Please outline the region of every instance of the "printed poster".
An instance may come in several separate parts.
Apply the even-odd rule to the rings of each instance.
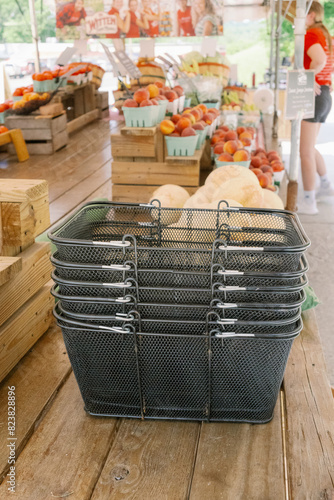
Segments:
[[[180,36],[184,37],[195,36],[215,36],[223,34],[223,0],[89,0],[76,0],[70,1],[56,0],[56,32],[58,40],[62,41],[87,38],[131,38]]]

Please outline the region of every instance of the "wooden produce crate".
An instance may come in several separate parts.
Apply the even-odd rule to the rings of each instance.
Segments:
[[[51,324],[53,318],[52,311],[54,304],[54,300],[50,293],[50,289],[53,282],[49,281],[10,317],[0,328],[0,340],[1,344],[0,355],[0,380],[2,380],[9,372],[47,330]]]
[[[156,188],[164,184],[177,184],[186,188],[190,195],[194,193],[200,185],[200,179],[201,159],[204,147],[196,151],[193,157],[167,157],[164,137],[161,133],[159,127],[137,128],[123,127],[120,132],[111,136],[112,153],[113,157],[112,170],[112,201],[137,202],[148,202]]]
[[[95,85],[88,83],[76,86],[74,85],[68,85],[62,89],[60,89],[54,99],[54,102],[62,102],[67,114],[67,121],[69,122],[83,115],[93,111],[97,108],[96,97],[95,95],[96,91]]]
[[[0,254],[8,256],[14,256],[34,243],[35,237],[40,234],[49,227],[50,222],[48,188],[48,184],[45,180],[27,179],[0,179]]]
[[[109,93],[105,91],[96,91],[95,96],[96,101],[96,105],[99,111],[99,117],[100,119],[109,117]]]
[[[52,154],[68,144],[68,138],[66,114],[64,111],[61,115],[52,117],[47,117],[39,115],[32,115],[8,116],[5,121],[5,125],[10,129],[21,129],[24,138],[26,142],[27,148],[30,155],[45,155]],[[9,144],[9,151],[14,150],[12,144]]]

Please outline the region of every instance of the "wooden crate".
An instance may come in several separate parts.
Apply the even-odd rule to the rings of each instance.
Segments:
[[[67,114],[67,121],[69,122],[79,117],[96,109],[97,108],[95,92],[95,86],[89,83],[77,86],[68,85],[59,91],[53,100],[56,102],[62,102]]]
[[[190,194],[194,193],[200,185],[201,161],[205,145],[191,157],[168,157],[164,137],[161,133],[159,127],[143,128],[137,128],[123,127],[120,132],[111,136],[113,160],[112,167],[112,201],[137,202],[148,202],[154,191],[163,184],[176,184],[186,188]]]
[[[47,229],[50,225],[49,203],[48,192],[48,185],[45,180],[25,179],[2,179],[0,182],[0,217],[2,229],[1,231],[2,235],[0,239],[2,246],[0,253],[7,256],[14,256],[34,242],[35,237]]]
[[[22,269],[9,281],[0,287],[0,326],[4,324],[12,315],[49,281],[52,268],[50,260],[50,244],[46,242],[35,243],[19,255],[22,262]]]
[[[54,300],[50,293],[51,281],[46,284],[22,306],[0,327],[0,342],[1,346],[0,353],[0,382],[18,362],[31,348],[36,342],[48,329],[52,321],[52,311],[54,304]]]
[[[68,144],[68,138],[66,114],[65,112],[60,115],[55,117],[45,117],[40,115],[14,116],[7,117],[5,121],[6,126],[10,129],[21,129],[24,138],[26,142],[27,148],[30,155],[43,155],[52,154]],[[8,147],[10,152],[14,150],[12,145],[10,143]]]

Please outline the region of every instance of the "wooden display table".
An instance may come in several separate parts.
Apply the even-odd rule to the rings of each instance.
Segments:
[[[164,184],[175,184],[183,186],[190,194],[194,193],[200,185],[201,160],[205,145],[193,155],[189,157],[185,156],[179,157],[167,155],[164,137],[161,133],[159,127],[141,128],[123,127],[120,132],[111,135],[111,140],[113,160],[112,167],[112,201],[133,202],[148,202],[155,189]]]
[[[73,500],[145,500],[149,498],[156,500],[240,500],[331,499],[333,494],[334,449],[334,405],[326,373],[314,312],[304,313],[304,331],[294,342],[288,364],[282,390],[272,422],[262,425],[168,421],[143,421],[132,419],[100,418],[89,416],[84,412],[81,396],[67,357],[60,330],[53,325],[0,386],[1,422],[7,422],[7,400],[8,386],[15,386],[19,419],[16,431],[16,498],[40,500],[69,497]],[[0,477],[5,478],[0,488],[0,498],[9,498],[5,475],[9,466],[6,446],[8,435],[7,424],[0,427],[0,442],[4,444],[0,460]]]

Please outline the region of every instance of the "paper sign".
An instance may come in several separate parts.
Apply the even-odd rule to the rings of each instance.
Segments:
[[[285,118],[291,120],[302,118],[310,118],[314,117],[315,97],[315,73],[311,70],[292,70],[287,73],[287,94],[285,110]]]
[[[142,77],[142,74],[137,67],[132,61],[127,54],[123,51],[116,51],[115,54],[120,63],[123,65],[127,72],[130,77],[136,79]]]
[[[64,66],[67,64],[68,64],[72,57],[77,51],[76,47],[72,46],[74,47],[67,47],[60,55],[56,61],[55,65]]]
[[[216,54],[217,42],[215,38],[207,37],[202,38],[201,51],[202,56],[207,57],[215,57]]]
[[[113,68],[113,69],[114,76],[117,76],[122,73],[121,68],[123,71],[123,68],[118,67],[118,65],[113,55],[107,46],[101,42],[100,42],[104,50],[107,57]]]
[[[84,39],[74,40],[74,47],[80,55],[86,55],[87,53],[87,40]]]
[[[154,58],[155,56],[155,43],[154,39],[150,38],[146,39],[140,40],[140,57],[145,58]]]

